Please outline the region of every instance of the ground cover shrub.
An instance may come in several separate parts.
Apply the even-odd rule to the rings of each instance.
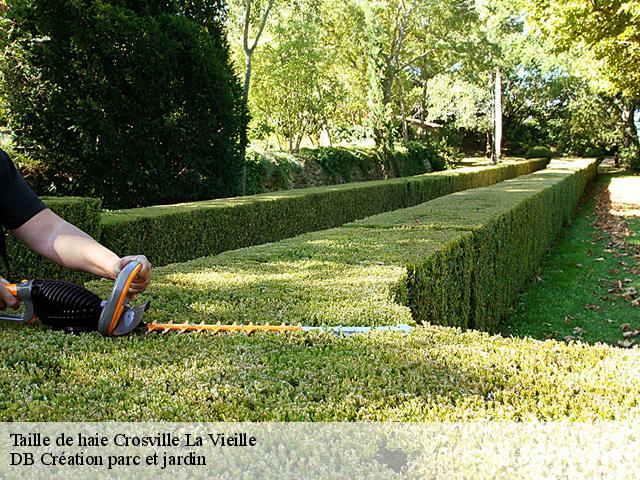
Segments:
[[[552,159],[553,155],[549,148],[545,146],[535,146],[530,148],[526,151],[525,158],[545,158]]]
[[[396,179],[283,191],[251,196],[172,205],[103,212],[101,242],[118,253],[144,252],[156,266],[183,261],[224,251],[274,241],[308,232],[335,227],[373,214],[417,204],[460,190],[488,185],[544,168],[547,161],[538,160],[504,163],[497,166],[465,168],[431,174]]]
[[[380,334],[339,337],[328,334],[251,335],[135,335],[124,338],[102,338],[98,334],[70,335],[40,327],[3,326],[0,335],[0,410],[1,420],[58,421],[142,420],[185,421],[547,421],[633,420],[640,414],[637,368],[640,364],[640,351],[606,347],[494,336],[475,331],[462,332],[457,328],[430,326],[415,328],[410,335]]]

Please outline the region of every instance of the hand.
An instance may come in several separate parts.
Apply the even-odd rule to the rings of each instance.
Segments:
[[[134,255],[130,256],[126,256],[119,259],[114,266],[113,270],[116,277],[126,265],[132,261],[137,261],[143,266],[134,279],[130,286],[128,294],[133,295],[141,293],[147,288],[151,278],[151,272],[152,266],[148,259],[143,255]]]
[[[1,277],[0,278],[0,310],[5,310],[8,306],[13,309],[17,309],[20,304],[20,300],[12,295],[3,285],[10,284],[7,280]]]

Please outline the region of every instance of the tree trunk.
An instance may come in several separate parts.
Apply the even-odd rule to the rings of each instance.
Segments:
[[[496,67],[494,102],[494,149],[492,158],[494,164],[500,163],[501,156],[502,134],[502,90],[500,69]]]
[[[245,50],[245,55],[246,59],[245,66],[246,66],[244,83],[243,98],[244,107],[248,113],[248,98],[250,85],[252,62],[252,58],[253,50]],[[240,190],[239,194],[243,197],[246,193],[246,163],[244,157],[240,174]],[[246,147],[248,144],[248,137],[246,128],[241,131],[241,143]]]
[[[622,114],[622,118],[624,126],[624,132],[623,143],[624,147],[628,147],[638,141],[638,134],[634,118],[638,103],[638,99],[631,99],[623,104]]]

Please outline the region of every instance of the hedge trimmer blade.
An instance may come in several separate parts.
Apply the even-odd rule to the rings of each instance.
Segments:
[[[206,331],[214,333],[231,332],[241,332],[246,334],[250,334],[256,332],[270,332],[274,333],[291,332],[327,332],[342,335],[350,335],[358,333],[365,333],[373,331],[382,331],[401,332],[405,335],[409,333],[412,327],[406,324],[401,324],[393,326],[379,326],[375,327],[361,326],[320,326],[316,327],[297,325],[287,325],[283,324],[279,325],[257,325],[253,324],[243,325],[233,324],[229,325],[215,324],[206,324],[202,321],[200,324],[178,323],[169,322],[163,323],[154,322],[146,324],[147,332],[158,332],[167,333],[171,331],[177,331],[181,333],[192,332],[201,332]]]
[[[234,324],[230,325],[212,324],[206,324],[203,322],[199,324],[179,323],[174,323],[171,321],[167,323],[160,323],[154,322],[146,324],[147,332],[159,331],[165,333],[172,331],[177,331],[181,333],[190,332],[201,332],[206,331],[214,333],[227,332],[241,332],[249,334],[259,331],[274,332],[297,331],[302,331],[304,327],[297,325],[255,325],[251,324],[247,325],[240,325]]]

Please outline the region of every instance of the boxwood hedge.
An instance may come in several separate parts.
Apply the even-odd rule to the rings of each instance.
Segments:
[[[328,334],[184,335],[134,335],[123,338],[105,338],[96,334],[68,335],[37,326],[0,328],[0,419],[10,420],[338,421],[598,420],[636,419],[640,412],[639,381],[640,350],[499,337],[472,330],[432,325],[419,325],[407,336],[391,333],[339,337]],[[427,319],[427,310],[416,311],[417,303],[444,305],[437,314],[455,321],[465,316],[458,310],[465,302],[471,323],[478,323],[482,307],[489,307],[479,284],[489,281],[499,303],[516,288],[556,229],[569,215],[582,188],[594,172],[593,163],[580,161],[569,164],[554,162],[551,169],[488,188],[459,194],[341,228],[157,269],[156,278],[147,293],[154,299],[147,320],[186,320],[382,324]],[[109,289],[109,281],[92,285],[100,293]],[[515,275],[512,286],[506,284],[506,276]],[[500,248],[496,254],[487,251],[497,244]]]
[[[596,160],[553,162],[552,168],[495,185],[456,193],[414,207],[370,217],[339,228],[306,234],[274,243],[236,250],[159,269],[150,292],[161,306],[149,315],[150,320],[173,320],[237,322],[371,325],[403,323],[431,323],[493,331],[518,291],[532,274],[543,254],[570,216],[586,184],[595,174]]]
[[[473,167],[403,178],[276,192],[245,197],[113,211],[102,213],[102,243],[119,254],[145,253],[156,266],[174,263],[248,246],[271,242],[308,232],[332,228],[370,215],[415,205],[452,192],[489,185],[538,170],[547,166],[547,159],[511,162],[489,167]]]

